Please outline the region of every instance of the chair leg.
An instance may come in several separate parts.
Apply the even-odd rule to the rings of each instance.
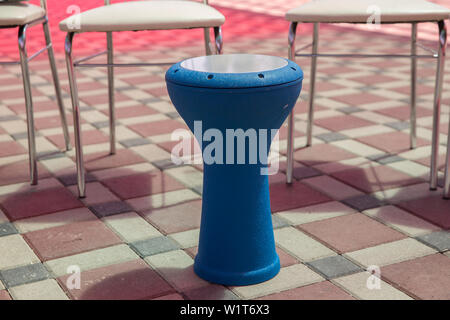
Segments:
[[[78,95],[78,91],[77,87],[72,55],[72,48],[74,33],[69,32],[66,37],[65,46],[66,62],[70,87],[72,104],[73,111],[75,144],[76,156],[77,178],[79,197],[84,199],[85,195],[85,172],[83,159],[82,140],[80,129],[80,115]]]
[[[114,104],[115,106],[114,89],[114,67],[111,65],[114,63],[113,54],[113,39],[112,32],[107,32],[107,51],[108,75],[108,83],[109,105],[109,117],[110,139],[110,154],[112,155],[116,153],[115,124],[115,109]]]
[[[432,141],[431,162],[430,167],[431,171],[430,176],[430,189],[434,191],[437,187],[438,175],[438,164],[439,142],[440,109],[440,104],[444,71],[445,55],[446,44],[447,40],[447,36],[446,29],[444,21],[438,21],[439,31],[439,45],[437,63],[435,90],[434,103],[433,118]]]
[[[308,119],[307,126],[307,141],[306,145],[311,147],[312,143],[313,118],[314,108],[315,82],[316,78],[316,68],[317,58],[318,46],[319,24],[314,22],[313,37],[312,49],[311,66],[311,76],[310,80],[309,101]]]
[[[219,26],[214,28],[215,44],[216,54],[222,54],[223,50],[223,41],[221,27]]]
[[[206,55],[212,55],[211,43],[210,30],[209,28],[204,28],[204,33],[205,51]]]
[[[48,53],[49,61],[52,73],[56,96],[59,109],[62,126],[65,142],[67,152],[71,149],[70,139],[66,117],[64,105],[61,92],[60,86],[54,54],[51,38],[49,26],[47,21],[43,22],[43,27],[46,43],[48,47],[47,51]]]
[[[446,163],[445,172],[444,191],[444,198],[449,199],[450,199],[450,121],[449,124],[449,132],[447,140],[447,144]]]
[[[28,65],[28,59],[26,47],[26,35],[27,25],[19,26],[18,39],[20,58],[20,62],[22,74],[24,90],[26,111],[28,138],[29,159],[30,179],[32,185],[36,185],[38,183],[37,160],[36,149],[34,125],[33,106],[31,88],[30,77]]]
[[[286,178],[286,182],[291,185],[293,176],[293,149],[294,149],[293,145],[294,121],[294,111],[292,110],[288,117],[288,126],[287,149],[287,161]],[[288,40],[288,57],[291,61],[295,61],[295,41],[297,25],[297,22],[291,22],[289,29]]]
[[[411,94],[410,101],[411,105],[410,110],[410,148],[412,149],[416,148],[416,98],[417,76],[417,60],[414,56],[411,59]],[[411,55],[416,55],[417,49],[416,51],[417,45],[417,23],[412,23],[411,28]]]

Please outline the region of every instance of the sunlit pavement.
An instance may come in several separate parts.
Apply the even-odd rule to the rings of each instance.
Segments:
[[[0,299],[370,299],[450,299],[450,201],[442,200],[442,188],[429,192],[428,182],[435,62],[431,60],[420,61],[418,70],[417,149],[409,150],[409,60],[371,59],[319,59],[313,147],[304,148],[309,70],[309,59],[297,59],[305,74],[304,88],[295,110],[295,180],[292,186],[285,185],[286,126],[280,132],[280,172],[270,177],[271,202],[275,237],[282,266],[279,276],[267,282],[247,287],[226,287],[208,283],[193,274],[192,266],[197,247],[201,208],[202,167],[197,165],[176,166],[171,162],[172,130],[186,127],[172,105],[166,91],[164,77],[165,67],[116,68],[117,155],[109,156],[107,88],[106,69],[78,69],[84,151],[87,171],[87,198],[79,200],[77,196],[74,151],[62,152],[64,144],[48,61],[44,55],[30,63],[39,158],[39,186],[29,186],[26,117],[19,66],[0,67]],[[254,53],[287,56],[287,22],[282,19],[281,5],[271,14],[258,13],[254,8],[264,7],[262,1],[247,2],[253,9],[228,0],[211,1],[228,18],[224,26],[224,53]],[[116,62],[178,61],[184,58],[203,54],[202,30],[123,33],[114,35]],[[407,53],[409,48],[408,28],[369,31],[365,27],[323,26],[320,36],[320,51],[327,52]],[[66,8],[74,2],[49,0],[50,20],[68,117],[71,121],[71,107],[63,51],[64,34],[58,31],[57,22],[67,16]],[[450,104],[450,66],[444,84],[440,133],[440,177],[442,182]],[[106,43],[104,33],[75,36],[75,56],[82,56],[101,50]],[[16,31],[2,30],[0,34],[0,61],[17,57]],[[434,46],[438,27],[426,24],[418,29],[425,44]],[[29,31],[29,53],[34,52],[43,42],[40,27]],[[310,42],[311,26],[299,27],[298,46]],[[103,1],[79,2],[82,10],[102,5]],[[81,270],[79,290],[71,277],[76,270]]]

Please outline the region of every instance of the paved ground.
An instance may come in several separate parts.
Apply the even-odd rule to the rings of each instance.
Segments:
[[[108,157],[107,99],[106,74],[104,69],[80,70],[78,77],[82,107],[84,148],[88,173],[87,198],[81,201],[76,197],[74,151],[62,153],[63,142],[47,61],[39,58],[31,63],[36,123],[40,181],[37,187],[29,186],[25,113],[19,67],[2,67],[0,74],[0,299],[92,299],[111,298],[146,299],[221,299],[450,299],[450,201],[441,200],[442,189],[430,193],[427,182],[431,130],[434,69],[433,61],[421,61],[419,70],[418,149],[408,149],[409,61],[321,59],[319,65],[313,147],[303,149],[309,69],[309,60],[298,60],[305,72],[304,90],[296,107],[295,183],[290,187],[285,186],[284,157],[281,172],[269,178],[275,235],[282,266],[281,274],[266,283],[244,287],[226,287],[210,284],[193,275],[192,265],[197,246],[200,216],[202,173],[200,167],[171,165],[171,131],[185,126],[171,104],[165,88],[163,68],[117,69],[117,83],[118,153]],[[228,18],[224,28],[225,52],[247,52],[285,56],[287,23],[278,17],[219,7]],[[116,36],[118,61],[174,60],[202,54],[201,31],[183,31],[133,34],[121,33]],[[321,30],[321,49],[336,52],[359,50],[398,52],[409,50],[409,39],[328,25]],[[441,134],[441,161],[443,165],[450,107],[450,67],[444,88]],[[104,45],[102,35],[76,37],[76,52],[81,55]],[[53,28],[67,110],[70,115],[67,77],[61,52],[63,35]],[[8,31],[2,32],[0,56],[13,56],[17,47]],[[69,289],[68,267],[74,265],[81,268],[81,289]],[[68,1],[48,1],[54,5],[53,17],[64,17]],[[374,266],[380,267],[381,282],[370,281],[367,269],[378,271]],[[309,40],[310,28],[306,27],[299,34],[299,46]],[[283,127],[280,136],[280,149],[284,154],[286,131]],[[30,47],[37,47],[40,41],[30,40]],[[29,34],[39,36],[39,30]]]

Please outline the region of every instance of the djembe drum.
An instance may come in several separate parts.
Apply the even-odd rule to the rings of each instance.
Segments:
[[[194,267],[196,274],[205,280],[226,285],[247,285],[265,281],[273,277],[279,272],[280,264],[275,248],[270,206],[267,157],[273,137],[291,111],[301,91],[303,74],[299,66],[293,62],[279,57],[245,54],[213,55],[188,59],[174,65],[166,72],[166,81],[169,95],[175,107],[195,136],[202,150],[204,172],[202,210],[199,245]]]

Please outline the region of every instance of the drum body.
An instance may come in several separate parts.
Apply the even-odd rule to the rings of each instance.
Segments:
[[[174,65],[166,72],[166,79],[169,95],[178,112],[195,135],[201,147],[204,164],[202,213],[198,253],[195,259],[194,269],[197,274],[208,281],[228,285],[247,285],[265,281],[273,277],[279,272],[280,264],[275,248],[271,216],[267,167],[267,157],[272,140],[295,104],[301,89],[303,75],[301,69],[294,63],[281,58],[269,57],[276,59],[280,66],[272,70],[267,70],[268,66],[258,66],[256,71],[236,73],[232,66],[218,72],[214,66],[215,61],[208,61],[208,69],[193,70],[183,66],[183,62]],[[217,63],[242,63],[239,59],[249,59],[253,55],[231,55],[232,61]],[[201,59],[216,59],[223,56],[208,56]]]

